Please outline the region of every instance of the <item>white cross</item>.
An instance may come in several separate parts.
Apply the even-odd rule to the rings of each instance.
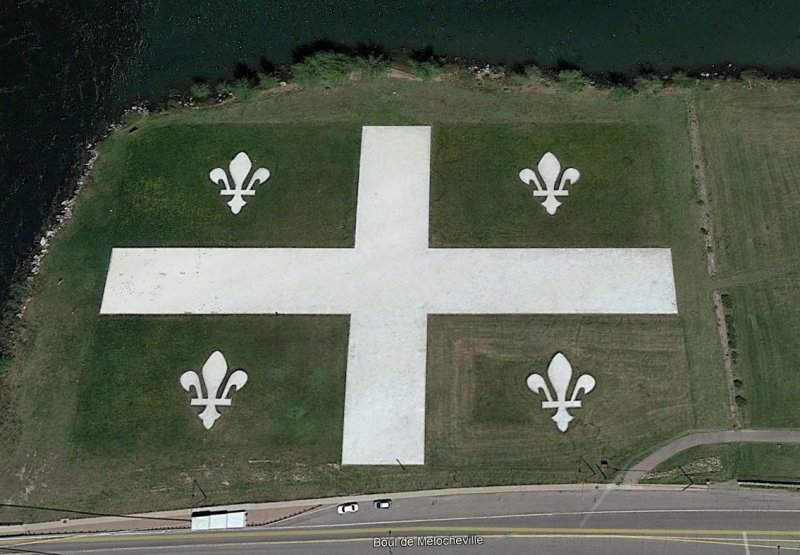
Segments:
[[[428,314],[676,314],[677,308],[670,249],[518,249],[428,248],[430,149],[430,128],[422,126],[363,127],[358,195],[355,248],[113,248],[100,314],[351,314],[343,432],[342,464],[424,464],[427,321]],[[515,180],[518,168],[509,168],[508,179]]]

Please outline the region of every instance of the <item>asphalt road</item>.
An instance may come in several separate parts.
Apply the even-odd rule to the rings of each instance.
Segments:
[[[327,506],[272,526],[235,531],[199,532],[122,533],[41,538],[0,539],[0,552],[65,554],[82,553],[219,554],[233,553],[342,554],[380,553],[397,554],[501,553],[516,554],[731,554],[779,553],[800,552],[800,495],[795,493],[740,489],[679,490],[655,490],[597,489],[593,486],[581,491],[560,491],[457,495],[397,499],[390,510],[377,510],[364,501],[358,513],[342,516],[336,514],[335,506]],[[419,546],[419,536],[444,538],[448,536],[473,537],[471,545],[443,546]],[[413,547],[387,543],[389,539],[399,542],[402,537]],[[376,538],[386,541],[375,548]]]

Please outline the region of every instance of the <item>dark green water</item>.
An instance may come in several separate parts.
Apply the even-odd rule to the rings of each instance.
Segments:
[[[238,61],[258,69],[262,57],[275,65],[289,62],[297,46],[323,39],[347,44],[376,43],[388,49],[432,47],[436,53],[495,63],[534,62],[541,66],[575,65],[588,72],[632,74],[647,66],[657,71],[725,69],[730,62],[736,67],[760,67],[776,73],[800,70],[800,4],[795,0],[757,2],[744,0],[723,2],[651,1],[632,2],[471,1],[282,1],[230,0],[224,1],[0,0],[0,299],[16,266],[30,253],[34,238],[63,192],[85,141],[89,140],[138,96],[161,97],[171,87],[182,87],[193,77],[229,77]]]

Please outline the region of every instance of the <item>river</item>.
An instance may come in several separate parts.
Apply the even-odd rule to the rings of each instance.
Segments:
[[[534,62],[543,67],[576,66],[589,73],[631,75],[649,68],[662,73],[673,69],[723,71],[730,67],[759,67],[776,73],[800,71],[800,6],[795,0],[704,2],[697,1],[581,2],[486,0],[432,1],[314,0],[138,1],[112,0],[3,0],[0,10],[0,258],[0,302],[4,301],[14,269],[30,256],[36,238],[57,202],[62,201],[84,146],[137,97],[160,99],[172,88],[184,88],[193,77],[230,77],[237,61],[258,69],[262,60],[277,65],[289,63],[299,47],[322,39],[345,44],[374,43],[389,49],[430,47],[438,54],[494,63]]]

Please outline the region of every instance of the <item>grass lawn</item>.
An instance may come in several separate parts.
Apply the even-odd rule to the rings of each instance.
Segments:
[[[434,151],[438,154],[432,159],[431,209],[431,242],[432,246],[529,247],[624,247],[669,246],[658,206],[658,192],[665,177],[655,172],[652,156],[641,154],[658,149],[659,127],[623,123],[539,124],[494,125],[456,124],[437,126],[434,133]],[[535,168],[541,156],[549,150],[556,153],[563,168],[577,166],[581,171],[581,179],[569,188],[570,193],[554,217],[548,216],[541,205],[542,197],[533,198],[531,188],[522,183],[517,175],[522,168]]]
[[[745,90],[743,85],[724,85],[698,94],[701,132],[709,182],[712,216],[719,230],[719,274],[713,286],[729,293],[731,299],[737,357],[735,372],[741,384],[737,389],[746,425],[757,427],[800,427],[800,414],[796,393],[800,388],[800,345],[796,340],[800,326],[800,220],[797,216],[800,198],[800,85],[787,83]]]
[[[281,94],[265,93],[219,107],[157,114],[135,121],[139,133],[116,132],[102,146],[93,184],[81,193],[73,220],[53,242],[22,323],[24,340],[5,376],[0,448],[0,491],[18,503],[78,507],[85,510],[128,511],[193,505],[196,480],[213,503],[471,485],[585,481],[590,474],[580,458],[622,466],[686,429],[727,426],[725,390],[694,191],[683,100],[675,95],[615,101],[601,94],[489,93],[456,85],[388,80]],[[361,124],[428,124],[433,126],[431,246],[594,246],[598,247],[671,246],[680,314],[676,316],[430,317],[429,330],[426,466],[418,468],[339,467],[348,317],[275,316],[99,317],[98,312],[112,246],[352,246]],[[565,352],[577,371],[592,373],[599,381],[565,435],[560,433],[523,381],[529,372],[543,372],[556,349]],[[251,379],[210,432],[205,431],[178,380],[182,371],[199,368],[213,349],[223,350],[232,368],[245,367]],[[516,176],[522,167],[533,167],[546,149],[583,174],[553,219]],[[212,167],[225,166],[240,149],[273,174],[236,217],[206,175]],[[23,513],[25,519],[53,518],[55,514]]]
[[[97,219],[115,242],[113,246],[232,246],[353,247],[360,135],[360,125],[340,123],[323,125],[301,124],[258,125],[236,124],[183,125],[175,124],[147,128],[124,141],[125,162],[116,165],[103,164],[99,179],[108,184],[93,203]],[[220,187],[209,181],[208,172],[213,167],[226,167],[239,151],[247,151],[255,168],[265,166],[271,171],[270,180],[256,188],[257,193],[234,219],[225,203],[230,198],[219,196]]]
[[[743,481],[767,481],[800,484],[800,445],[759,444],[723,444],[719,445],[695,447],[679,454],[658,466],[654,474],[642,480],[643,483],[651,483],[684,484],[689,482],[679,467],[688,474],[695,483],[722,482],[735,479]]]
[[[88,457],[156,459],[164,451],[172,451],[204,464],[232,451],[252,459],[263,455],[267,445],[271,459],[289,460],[300,455],[312,462],[335,460],[340,452],[348,317],[264,317],[239,315],[192,318],[170,316],[98,318],[92,348],[79,384],[72,444]],[[220,408],[224,415],[209,433],[195,422],[199,409],[186,410],[186,401],[190,396],[175,381],[182,369],[199,371],[206,359],[215,349],[228,354],[229,369],[246,368],[250,378],[241,392],[235,392],[234,408]],[[164,337],[171,338],[166,348]]]

